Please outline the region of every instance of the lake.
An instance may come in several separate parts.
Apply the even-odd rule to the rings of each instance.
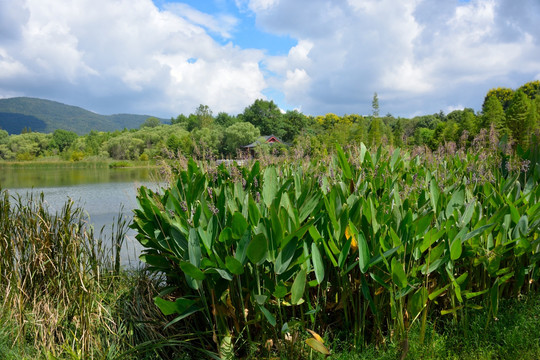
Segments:
[[[132,218],[132,210],[137,207],[136,194],[138,187],[143,185],[156,190],[161,186],[157,181],[156,169],[148,168],[93,168],[81,169],[59,168],[54,169],[48,168],[0,168],[0,188],[9,190],[10,194],[17,193],[24,197],[31,192],[35,194],[43,193],[45,200],[49,205],[52,212],[59,211],[70,198],[87,212],[97,234],[105,225],[104,234],[110,234],[110,227],[114,219],[118,217],[120,210],[130,222]],[[137,266],[139,262],[138,257],[142,248],[135,238],[135,232],[130,229],[127,235],[121,254],[122,265],[130,267]]]

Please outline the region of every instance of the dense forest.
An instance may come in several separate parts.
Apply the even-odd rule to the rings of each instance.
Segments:
[[[379,114],[379,103],[377,93],[373,95],[372,114],[365,116],[355,114],[340,116],[331,113],[319,116],[307,116],[295,110],[283,113],[273,101],[257,100],[240,114],[232,115],[222,112],[215,115],[207,105],[201,105],[190,115],[181,114],[166,124],[154,117],[149,117],[136,129],[108,132],[93,131],[81,136],[73,131],[58,129],[51,133],[42,133],[23,128],[21,134],[11,135],[5,130],[0,130],[0,159],[22,161],[54,157],[72,161],[112,158],[118,160],[147,160],[172,157],[179,154],[201,158],[234,158],[242,146],[252,143],[264,135],[274,135],[282,140],[283,144],[271,147],[267,145],[258,146],[256,152],[293,152],[305,155],[323,154],[333,148],[335,143],[350,145],[362,142],[373,147],[384,145],[403,148],[420,146],[434,150],[442,146],[466,148],[473,146],[496,146],[501,138],[506,138],[511,145],[527,148],[532,138],[540,129],[540,81],[536,80],[525,84],[517,89],[501,88],[492,89],[486,94],[481,111],[476,112],[471,108],[415,117],[410,119]]]

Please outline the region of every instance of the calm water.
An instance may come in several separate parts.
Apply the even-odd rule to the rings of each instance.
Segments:
[[[105,234],[110,234],[110,226],[121,210],[128,220],[132,219],[132,210],[137,207],[136,194],[138,188],[142,185],[158,190],[160,186],[156,181],[155,169],[109,169],[100,169],[0,169],[0,187],[7,190],[11,193],[17,193],[25,197],[29,192],[36,194],[43,193],[46,201],[53,212],[60,210],[67,200],[72,199],[89,214],[91,221],[97,234],[105,225]],[[141,247],[134,237],[135,233],[130,229],[127,235],[124,247],[121,254],[123,265],[128,266],[136,266],[139,262],[138,257]]]

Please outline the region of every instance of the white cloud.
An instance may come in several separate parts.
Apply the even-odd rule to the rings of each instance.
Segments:
[[[103,113],[118,112],[142,112],[165,116],[192,112],[200,103],[209,105],[214,112],[224,111],[238,113],[265,93],[283,92],[286,104],[310,114],[337,113],[370,113],[373,92],[379,93],[381,112],[405,116],[417,113],[434,113],[452,104],[479,109],[486,91],[496,86],[517,87],[526,82],[540,77],[540,0],[472,0],[468,2],[425,0],[235,0],[240,12],[235,16],[224,13],[208,14],[182,3],[165,4],[160,11],[151,0],[20,0],[16,1],[0,1],[0,97],[15,94],[43,97],[90,108]],[[280,52],[285,56],[268,56],[263,42],[257,49],[243,49],[236,45],[236,37],[249,21],[242,17],[254,16],[257,30],[296,39],[296,45]]]
[[[59,1],[27,0],[14,2],[0,2],[0,17],[12,19],[13,29],[9,35],[0,39],[0,95],[15,93],[53,99],[94,109],[103,113],[132,111],[150,113],[162,116],[175,116],[180,113],[191,113],[200,103],[207,104],[215,111],[240,112],[257,98],[261,98],[266,83],[258,63],[263,59],[263,51],[241,49],[230,44],[226,45],[219,44],[207,32],[217,33],[224,38],[230,37],[236,23],[234,17],[223,15],[213,16],[204,14],[185,5],[171,5],[160,11],[150,0],[65,0]],[[3,36],[9,29],[4,26],[0,30]]]
[[[232,37],[231,33],[238,23],[238,19],[230,15],[225,14],[221,14],[217,16],[214,16],[201,12],[186,4],[180,3],[172,3],[170,4],[166,4],[164,8],[178,16],[182,17],[192,23],[205,28],[212,32],[217,33],[222,37],[227,39]]]
[[[540,63],[540,2],[533,0],[518,2],[510,0],[472,0],[466,3],[429,0],[406,0],[397,2],[392,0],[299,0],[292,2],[276,2],[267,7],[259,7],[252,0],[259,26],[276,34],[290,34],[301,43],[310,43],[309,50],[300,65],[292,49],[287,56],[268,59],[269,69],[282,79],[282,89],[291,106],[301,106],[307,113],[318,114],[326,112],[345,113],[357,112],[364,113],[369,112],[373,92],[378,91],[381,101],[381,111],[407,116],[420,110],[426,113],[433,113],[443,109],[449,109],[448,104],[461,104],[479,109],[485,94],[491,87],[502,86],[516,87],[537,77]],[[296,86],[284,86],[291,81],[291,76],[301,69],[310,80],[310,89],[299,94]]]

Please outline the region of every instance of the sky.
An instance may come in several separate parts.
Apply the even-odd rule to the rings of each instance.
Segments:
[[[101,114],[134,113],[170,118],[182,114],[194,113],[199,104],[208,105],[214,113],[239,114],[257,99],[273,100],[283,110],[298,110],[308,115],[343,114],[370,114],[373,95],[378,94],[381,114],[410,117],[470,107],[479,112],[487,90],[497,87],[516,88],[527,82],[540,79],[540,0],[143,0],[0,0],[0,98],[23,96],[43,98],[81,107]]]

